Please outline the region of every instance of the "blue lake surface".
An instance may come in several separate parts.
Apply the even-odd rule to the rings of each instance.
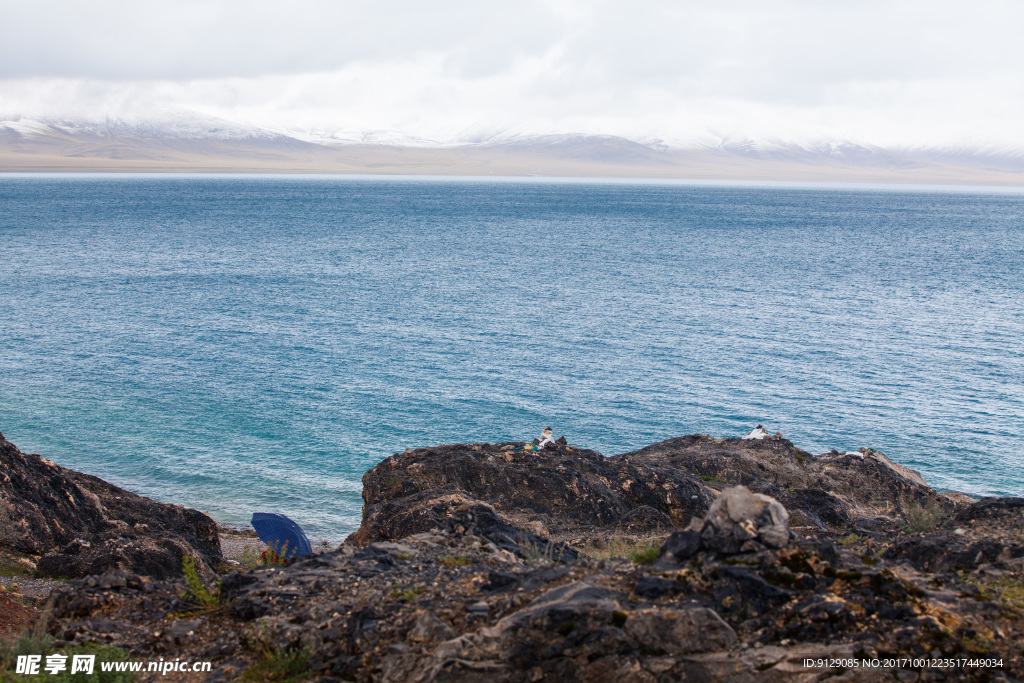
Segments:
[[[739,437],[759,422],[812,452],[873,446],[922,473],[931,486],[977,494],[1024,496],[1024,195],[1012,192],[816,187],[281,176],[30,176],[0,175],[0,431],[17,446],[163,501],[196,507],[225,522],[246,523],[252,511],[283,511],[318,539],[340,540],[360,523],[362,473],[394,451],[442,443],[533,439],[548,424],[572,443],[611,455],[691,432]]]

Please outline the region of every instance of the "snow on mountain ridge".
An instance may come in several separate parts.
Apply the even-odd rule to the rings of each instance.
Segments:
[[[939,147],[886,147],[848,140],[825,139],[815,140],[760,139],[707,132],[684,138],[664,138],[650,133],[633,137],[588,133],[539,134],[526,128],[480,129],[463,131],[446,139],[434,139],[392,130],[362,130],[339,128],[268,127],[231,121],[186,110],[167,110],[158,116],[93,120],[83,118],[37,119],[14,115],[0,116],[0,130],[28,139],[54,134],[111,138],[134,138],[153,141],[161,140],[295,142],[333,147],[353,144],[423,148],[469,147],[550,149],[556,153],[572,147],[579,152],[588,145],[595,150],[617,148],[606,160],[643,152],[637,146],[650,150],[649,160],[661,156],[669,160],[681,154],[698,152],[755,159],[809,163],[834,163],[870,166],[900,166],[924,163],[952,163],[989,166],[1013,172],[1024,172],[1024,148],[1002,148],[964,143]]]

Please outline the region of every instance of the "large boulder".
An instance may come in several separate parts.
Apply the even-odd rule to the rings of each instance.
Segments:
[[[35,454],[24,454],[0,435],[0,547],[31,556],[40,556],[35,567],[39,575],[68,578],[119,570],[161,578],[181,574],[183,557],[193,557],[201,574],[211,576],[213,568],[222,558],[216,523],[206,515],[193,509],[160,503],[132,493],[92,476],[66,469]]]
[[[766,547],[781,548],[788,544],[790,537],[788,525],[789,513],[777,500],[763,494],[753,493],[743,485],[726,489],[708,511],[700,531],[702,544],[706,549],[728,554],[762,549]]]

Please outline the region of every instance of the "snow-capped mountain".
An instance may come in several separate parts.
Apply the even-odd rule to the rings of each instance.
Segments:
[[[695,178],[869,180],[908,182],[992,183],[1024,185],[1024,150],[975,147],[964,145],[936,148],[891,148],[852,141],[757,139],[699,133],[688,139],[668,139],[648,134],[632,138],[588,133],[532,134],[514,128],[460,133],[438,140],[397,131],[326,128],[265,127],[182,110],[168,110],[158,117],[102,120],[29,118],[16,115],[0,116],[0,170],[78,169],[83,170],[197,170],[422,173],[509,175],[585,175]]]

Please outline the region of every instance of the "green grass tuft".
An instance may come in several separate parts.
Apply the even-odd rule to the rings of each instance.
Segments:
[[[93,643],[87,643],[59,648],[52,647],[52,638],[47,635],[41,637],[23,635],[15,640],[0,643],[0,679],[3,683],[18,681],[46,681],[56,683],[131,683],[136,680],[136,675],[130,672],[104,672],[101,668],[101,662],[127,661],[133,658],[125,649]],[[42,660],[39,675],[31,676],[14,674],[18,655],[42,655]],[[81,672],[69,674],[73,655],[95,655],[94,671],[91,675]],[[60,653],[67,657],[65,670],[56,674],[45,672],[46,656]]]
[[[8,560],[4,558],[0,558],[0,576],[11,577],[16,577],[25,578],[30,577],[34,574],[30,569],[20,563]]]
[[[412,588],[401,590],[396,589],[391,592],[391,597],[396,598],[408,603],[413,602],[426,593],[428,589],[421,587]]]
[[[647,564],[657,559],[664,537],[660,535],[641,538],[631,541],[624,539],[620,532],[616,531],[607,541],[598,545],[592,542],[581,548],[581,552],[595,560],[626,559],[637,564]]]
[[[916,500],[912,500],[906,507],[904,528],[910,532],[926,532],[935,530],[943,526],[949,521],[950,515],[940,501],[933,496],[923,505],[919,504]]]
[[[640,564],[649,564],[655,561],[660,556],[660,544],[641,546],[639,542],[634,550],[629,554],[629,558],[633,563]]]
[[[186,555],[183,559],[183,575],[185,579],[187,588],[185,593],[182,597],[191,601],[203,608],[212,609],[219,607],[221,603],[220,594],[220,583],[218,582],[213,593],[204,586],[198,574],[194,558]]]
[[[286,541],[278,553],[273,547],[267,546],[261,552],[248,545],[244,546],[241,559],[241,564],[248,572],[262,566],[286,566],[289,562],[285,557],[287,553],[288,543]]]
[[[454,556],[450,554],[442,556],[437,559],[438,563],[449,568],[453,568],[463,566],[468,566],[474,563],[472,561],[468,556],[462,555],[458,556]]]
[[[258,682],[295,683],[306,680],[309,676],[309,655],[307,650],[302,648],[277,650],[272,647],[270,633],[265,623],[245,633],[243,639],[247,646],[257,653],[257,661],[242,674],[242,680]]]
[[[262,656],[242,674],[242,679],[246,681],[289,683],[304,681],[309,675],[308,662],[309,656],[305,650],[292,650],[288,651],[274,651]]]

